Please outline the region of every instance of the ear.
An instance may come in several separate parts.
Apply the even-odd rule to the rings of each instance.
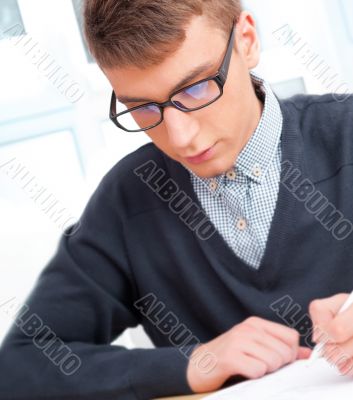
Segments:
[[[259,38],[257,33],[255,20],[249,12],[243,11],[240,16],[238,21],[236,25],[236,46],[240,55],[243,59],[249,69],[253,69],[258,65],[260,58],[260,52],[261,50]]]

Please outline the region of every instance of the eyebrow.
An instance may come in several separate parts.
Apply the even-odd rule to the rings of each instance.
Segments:
[[[170,93],[173,93],[177,91],[185,86],[191,81],[201,74],[208,70],[209,70],[214,67],[215,63],[209,62],[207,62],[191,70],[176,86],[172,89]],[[118,101],[122,103],[139,102],[154,102],[154,100],[145,98],[140,98],[121,95],[122,96],[117,96]]]

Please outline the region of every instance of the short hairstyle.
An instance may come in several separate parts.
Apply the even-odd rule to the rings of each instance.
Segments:
[[[105,68],[136,66],[143,69],[160,63],[168,56],[174,53],[182,44],[186,37],[185,30],[192,17],[204,15],[208,17],[212,25],[220,29],[228,37],[233,23],[238,20],[242,10],[241,0],[91,0],[84,0],[83,7],[83,25],[84,35],[90,52],[100,67]]]

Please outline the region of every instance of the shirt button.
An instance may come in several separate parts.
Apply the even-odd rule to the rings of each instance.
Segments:
[[[235,180],[236,178],[236,173],[234,169],[229,170],[226,174],[226,177],[230,180]]]
[[[255,177],[260,177],[262,174],[262,170],[260,166],[256,165],[256,167],[255,165],[252,172]]]
[[[240,218],[237,223],[237,228],[242,231],[244,231],[247,227],[247,223],[245,219],[244,218]]]
[[[213,192],[214,191],[217,189],[218,185],[216,179],[212,179],[210,183],[210,188]]]

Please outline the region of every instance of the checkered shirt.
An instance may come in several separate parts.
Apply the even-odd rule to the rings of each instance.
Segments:
[[[203,208],[218,231],[237,256],[250,266],[257,269],[260,265],[264,252],[275,208],[279,190],[281,163],[281,148],[280,144],[283,120],[282,113],[277,99],[267,82],[266,82],[251,70],[251,77],[253,81],[259,83],[264,93],[264,109],[259,123],[254,133],[234,163],[233,168],[223,174],[210,178],[203,178],[199,177],[186,167],[190,174],[191,181],[196,194]]]

